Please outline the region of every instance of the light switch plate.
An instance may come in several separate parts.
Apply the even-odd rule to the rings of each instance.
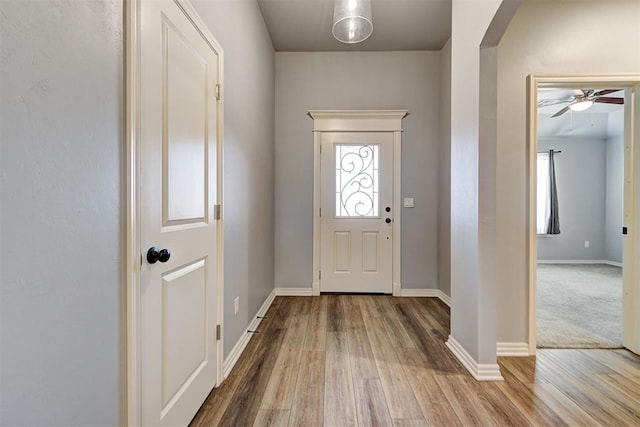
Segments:
[[[403,202],[403,206],[406,208],[413,208],[415,207],[414,202],[414,198],[404,198]]]

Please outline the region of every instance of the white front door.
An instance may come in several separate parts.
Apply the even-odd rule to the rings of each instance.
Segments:
[[[139,17],[140,27],[140,114],[140,237],[142,252],[140,292],[140,336],[141,351],[140,404],[142,425],[166,426],[187,425],[216,383],[217,352],[216,347],[216,279],[218,267],[216,253],[217,232],[213,206],[217,201],[217,175],[216,156],[218,141],[216,86],[218,79],[218,55],[180,3],[172,0],[140,1]],[[152,247],[169,250],[170,254],[150,251]]]
[[[321,136],[321,201],[320,224],[321,241],[320,266],[320,291],[328,292],[392,293],[393,243],[393,172],[394,134],[390,132],[360,132],[346,133],[324,132]]]

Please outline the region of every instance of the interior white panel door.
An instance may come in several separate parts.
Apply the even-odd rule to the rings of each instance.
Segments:
[[[631,88],[625,89],[624,126],[624,166],[623,223],[624,228],[623,237],[622,265],[623,277],[623,314],[622,339],[624,347],[640,355],[640,265],[637,260],[640,252],[640,235],[637,228],[640,223],[640,164],[640,130],[636,124],[640,122],[640,84],[634,84]]]
[[[218,78],[218,56],[180,5],[172,0],[140,2],[140,187],[140,226],[142,254],[140,307],[141,325],[141,369],[140,404],[142,425],[167,426],[187,425],[215,385],[217,360],[215,329],[216,319],[216,228],[212,205],[216,203],[217,175],[216,165],[217,105],[215,88]],[[161,253],[146,253],[152,247],[170,250],[170,257]]]
[[[320,259],[320,291],[325,292],[392,293],[393,237],[393,149],[394,137],[392,132],[355,132],[351,133],[323,132],[321,136],[321,202],[320,225],[321,240]]]

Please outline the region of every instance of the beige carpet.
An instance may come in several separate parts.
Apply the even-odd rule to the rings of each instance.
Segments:
[[[599,264],[538,264],[537,269],[538,276],[537,289],[537,345],[541,348],[618,348],[622,346],[621,334],[622,330],[622,268]]]

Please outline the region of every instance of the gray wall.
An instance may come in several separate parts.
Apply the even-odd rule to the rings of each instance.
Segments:
[[[605,243],[605,260],[622,263],[622,236],[624,197],[623,199],[624,179],[624,110],[621,109],[613,113],[609,114],[608,121],[609,137],[606,143],[606,200],[605,223],[606,242]]]
[[[124,250],[124,108],[123,13],[121,0],[77,1],[56,0],[32,2],[0,1],[0,76],[1,100],[0,157],[2,174],[0,178],[1,293],[0,328],[0,425],[122,425],[124,421],[126,371],[123,272],[121,255]],[[225,283],[225,354],[233,346],[273,288],[273,225],[274,57],[271,43],[255,1],[198,2],[197,8],[225,50]],[[233,316],[232,300],[239,295],[242,302],[239,316]]]
[[[2,402],[0,425],[93,425],[122,425],[121,411],[124,407],[124,315],[122,262],[123,244],[124,145],[123,20],[122,2],[117,0],[85,1],[0,1],[0,86],[2,91],[0,115],[1,200],[0,205],[1,361],[0,365]]]
[[[276,202],[275,283],[277,287],[311,288],[312,262],[313,147],[312,120],[305,115],[309,109],[409,109],[410,115],[403,120],[402,151],[402,197],[415,197],[415,208],[402,209],[402,284],[403,288],[437,288],[438,272],[438,189],[440,86],[440,52],[376,52],[294,53],[276,53]]]
[[[604,260],[621,263],[622,258],[623,180],[623,109],[604,116],[605,127],[602,134],[611,136],[603,139],[598,137],[587,139],[583,137],[563,138],[545,138],[539,140],[539,151],[545,151],[551,148],[562,149],[562,153],[556,156],[556,169],[558,184],[561,231],[560,235],[538,237],[538,261]],[[584,240],[590,241],[590,248],[584,248]]]
[[[543,236],[538,237],[538,260],[605,260],[605,234],[606,156],[606,141],[601,139],[554,139],[538,141],[538,151],[542,152],[551,149],[563,151],[555,156],[561,234],[557,235]],[[590,247],[585,248],[585,241],[589,241]]]
[[[498,111],[497,206],[497,222],[500,226],[497,231],[496,249],[500,267],[497,272],[497,284],[501,302],[498,307],[498,342],[511,342],[520,343],[528,341],[528,301],[527,262],[528,258],[527,185],[527,121],[526,80],[528,75],[604,75],[640,72],[640,3],[636,0],[610,0],[605,2],[595,1],[566,0],[562,1],[538,1],[524,2],[518,10],[500,43],[498,55]],[[601,24],[604,15],[608,22],[615,22],[616,31],[581,31],[585,28],[595,28]]]
[[[451,40],[449,40],[440,52],[440,109],[439,175],[438,216],[438,288],[447,295],[451,296],[451,285],[450,281],[451,267],[450,229],[451,225]]]
[[[224,305],[224,349],[225,357],[243,334],[274,286],[274,51],[257,2],[248,0],[198,0],[191,2],[224,50],[225,67],[224,72],[224,203],[223,207],[225,260],[224,265]],[[234,316],[234,300],[240,297],[240,313]]]

